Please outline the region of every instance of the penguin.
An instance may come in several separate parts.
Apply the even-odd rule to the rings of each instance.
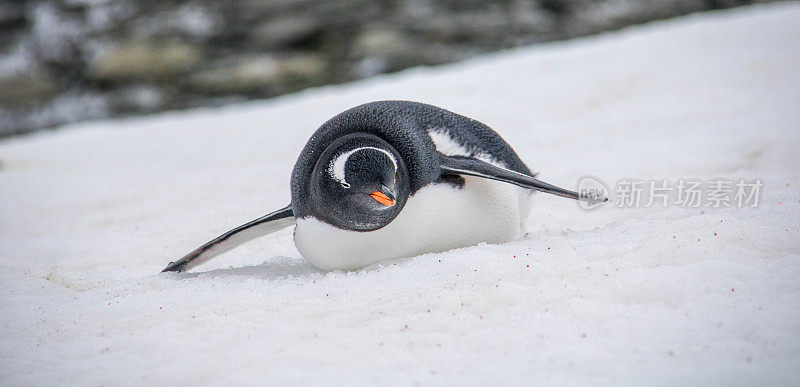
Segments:
[[[301,152],[291,175],[291,203],[285,207],[228,231],[168,265],[163,271],[185,271],[250,240],[292,226],[296,248],[311,266],[324,270],[354,270],[382,261],[466,247],[483,242],[500,244],[520,238],[530,206],[532,193],[537,191],[578,200],[600,202],[608,199],[582,195],[538,180],[507,142],[488,126],[475,120],[432,105],[406,101],[377,101],[351,108],[329,119],[311,137]]]

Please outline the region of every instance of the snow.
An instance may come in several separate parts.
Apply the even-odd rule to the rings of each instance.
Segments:
[[[514,50],[454,65],[417,69],[347,85],[320,88],[268,101],[134,119],[77,124],[64,129],[5,140],[0,151],[0,385],[233,384],[601,384],[799,384],[800,380],[800,181],[797,168],[800,149],[800,3],[778,3],[655,23],[595,37]],[[158,274],[164,265],[223,231],[289,203],[288,175],[305,140],[323,121],[348,107],[378,99],[408,99],[431,103],[482,121],[495,128],[545,181],[573,188],[581,176],[594,175],[612,188],[622,179],[761,179],[764,185],[758,207],[686,208],[675,205],[619,209],[614,203],[588,212],[567,199],[537,194],[528,224],[529,235],[514,243],[488,244],[378,264],[353,272],[320,272],[305,264],[292,244],[290,230],[245,245],[185,274]]]

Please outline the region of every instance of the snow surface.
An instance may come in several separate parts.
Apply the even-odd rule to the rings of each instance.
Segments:
[[[320,88],[268,101],[127,120],[84,123],[61,130],[6,140],[0,148],[0,385],[253,384],[558,384],[800,384],[800,178],[800,3],[780,3],[688,17],[584,39],[521,49],[432,69],[416,69],[349,85]],[[186,274],[158,274],[164,265],[225,230],[289,203],[288,175],[305,140],[324,120],[351,106],[378,99],[407,99],[432,103],[485,122],[499,131],[546,181],[571,187],[587,173],[612,185],[620,179],[761,178],[765,184],[758,208],[606,207],[586,213],[570,200],[538,194],[528,224],[530,235],[512,244],[478,246],[375,265],[355,272],[319,272],[304,262],[292,245],[290,231],[243,246]]]

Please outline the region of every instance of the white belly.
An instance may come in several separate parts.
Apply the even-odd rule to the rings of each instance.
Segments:
[[[311,265],[325,270],[344,269],[357,269],[376,262],[394,258],[407,257],[474,245],[481,242],[500,243],[515,240],[521,235],[521,229],[530,207],[530,191],[510,184],[482,178],[465,176],[465,187],[459,190],[448,184],[433,184],[422,189],[409,199],[400,214],[387,226],[371,232],[361,232],[342,230],[319,221],[312,217],[297,220],[294,236],[296,247]]]

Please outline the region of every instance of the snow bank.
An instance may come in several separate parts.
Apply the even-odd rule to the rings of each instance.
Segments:
[[[0,384],[352,384],[474,384],[589,383],[800,384],[800,196],[797,164],[800,154],[800,4],[784,3],[695,16],[586,39],[510,51],[460,64],[411,71],[343,86],[326,87],[268,101],[131,120],[94,122],[2,142],[0,150]],[[157,274],[165,264],[219,233],[288,203],[288,174],[305,139],[327,118],[351,106],[377,99],[406,99],[428,102],[483,121],[501,133],[546,181],[570,187],[588,173],[614,187],[620,179],[760,179],[764,183],[758,208],[606,207],[587,212],[565,199],[539,194],[528,224],[530,235],[515,243],[478,246],[380,264],[355,272],[319,272],[304,263],[292,245],[290,231],[243,246],[187,274]]]

